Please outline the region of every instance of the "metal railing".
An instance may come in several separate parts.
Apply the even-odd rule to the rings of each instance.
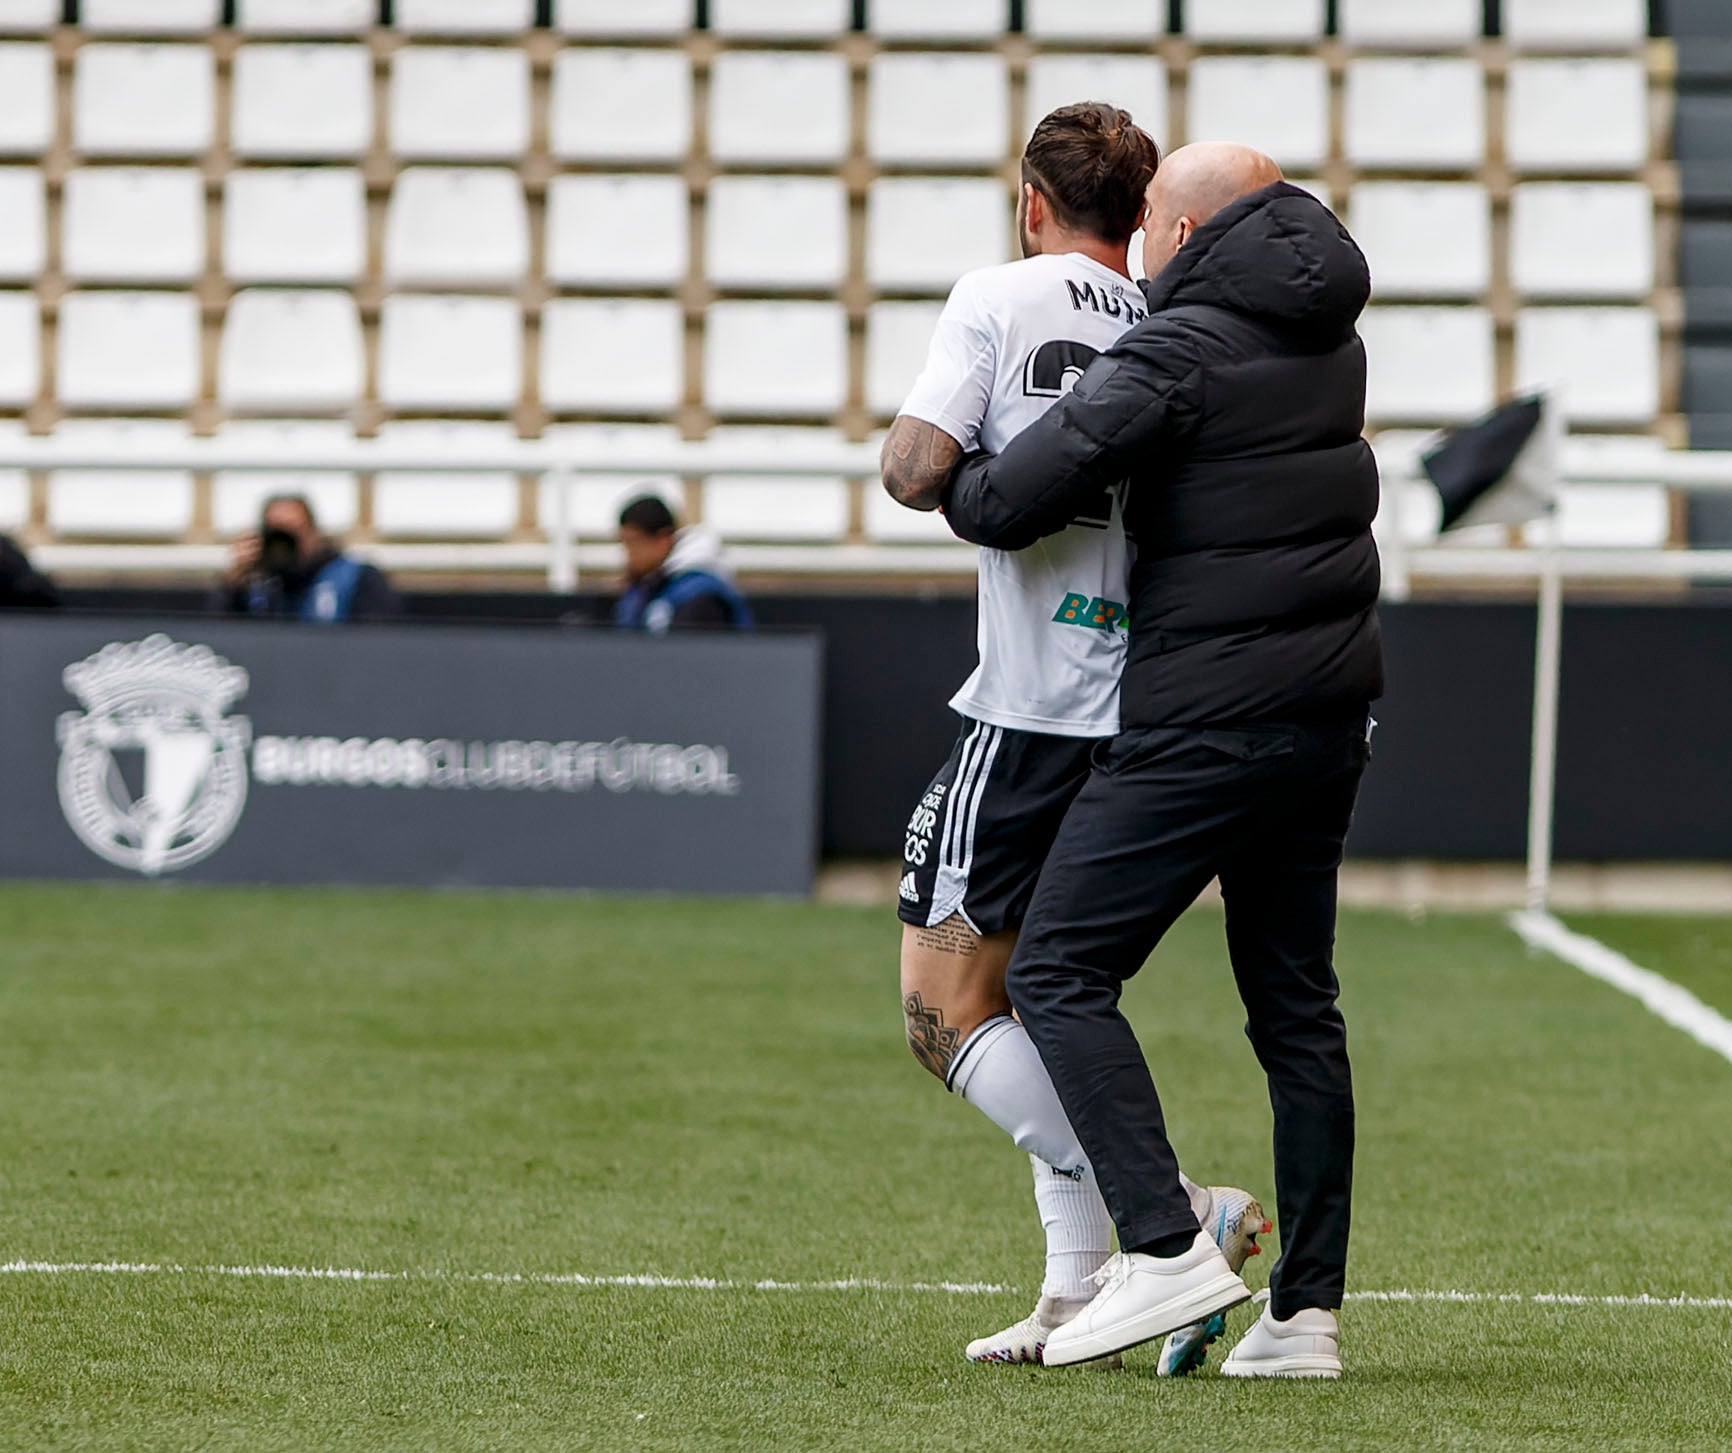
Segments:
[[[551,486],[544,540],[523,542],[365,543],[354,553],[394,570],[408,572],[544,572],[551,591],[574,589],[583,571],[617,567],[617,548],[606,543],[580,543],[571,512],[571,483],[591,476],[825,476],[877,481],[877,446],[824,442],[752,452],[738,444],[593,441],[578,452],[556,441],[515,441],[508,445],[433,450],[366,440],[285,448],[216,440],[140,440],[112,446],[76,444],[45,436],[0,440],[0,470],[180,471],[294,475],[332,471],[360,475],[502,473],[542,478]],[[840,543],[730,545],[728,559],[743,572],[798,575],[970,575],[975,569],[975,550],[960,543]],[[1477,579],[1538,581],[1546,567],[1544,550],[1516,548],[1468,548],[1412,543],[1391,528],[1381,532],[1388,595],[1402,599],[1416,582]],[[1670,452],[1635,458],[1608,458],[1592,448],[1566,444],[1562,472],[1571,485],[1654,485],[1689,493],[1732,494],[1732,453]],[[1558,564],[1568,580],[1632,581],[1732,580],[1732,549],[1564,547]],[[50,571],[121,573],[205,572],[220,569],[227,555],[222,544],[48,542],[32,553]],[[1425,488],[1414,445],[1379,450],[1389,519],[1399,518],[1403,491]]]

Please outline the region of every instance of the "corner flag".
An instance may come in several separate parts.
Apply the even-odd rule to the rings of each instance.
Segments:
[[[1476,422],[1459,429],[1421,457],[1421,465],[1439,493],[1443,508],[1440,530],[1492,524],[1519,525],[1548,514],[1554,509],[1561,468],[1562,417],[1545,394],[1534,394],[1500,407]]]

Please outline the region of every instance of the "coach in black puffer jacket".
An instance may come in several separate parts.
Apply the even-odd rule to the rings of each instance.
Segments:
[[[1123,985],[1207,884],[1219,878],[1233,969],[1272,1102],[1282,1255],[1271,1276],[1272,1304],[1231,1353],[1224,1371],[1245,1376],[1340,1375],[1338,1309],[1345,1290],[1355,1109],[1333,954],[1338,867],[1369,750],[1368,704],[1381,693],[1375,461],[1361,437],[1367,364],[1354,326],[1370,292],[1365,259],[1333,215],[1305,192],[1281,182],[1273,161],[1239,146],[1190,146],[1163,161],[1148,189],[1148,316],[1092,364],[1073,390],[996,457],[964,460],[944,506],[958,535],[1002,549],[1032,547],[1117,488],[1135,551],[1119,736],[1100,746],[1051,846],[1006,975],[1009,997],[1040,1054],[1115,1222],[1123,1254],[1105,1268],[1098,1295],[1048,1335],[1042,1359],[1052,1366],[1097,1358],[1218,1313],[1250,1296],[1187,1201],[1147,1064],[1119,1005]]]
[[[1126,530],[1135,542],[1128,658],[1120,708],[1125,726],[1286,720],[1368,703],[1383,690],[1378,622],[1379,563],[1370,527],[1378,506],[1378,471],[1362,430],[1366,359],[1354,325],[1370,294],[1368,269],[1360,251],[1328,208],[1295,186],[1281,182],[1233,202],[1200,227],[1158,276],[1141,284],[1151,313],[1088,369],[1071,393],[998,455],[965,462],[944,505],[952,529],[965,540],[1002,549],[1021,549],[1069,524],[1082,502],[1123,481]]]

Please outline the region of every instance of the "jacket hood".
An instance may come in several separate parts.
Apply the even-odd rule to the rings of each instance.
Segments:
[[[1289,183],[1280,182],[1236,200],[1200,227],[1159,274],[1141,285],[1152,312],[1194,303],[1215,306],[1304,330],[1333,335],[1350,331],[1370,298],[1370,273],[1363,254],[1335,215],[1316,198]]]
[[[731,575],[722,558],[721,538],[713,530],[693,524],[678,531],[671,551],[663,567],[663,573],[670,578],[684,572],[699,570],[731,580]]]

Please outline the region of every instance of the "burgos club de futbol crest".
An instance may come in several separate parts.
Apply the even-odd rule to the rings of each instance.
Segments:
[[[109,862],[151,877],[203,861],[229,838],[247,801],[247,754],[252,728],[248,718],[224,714],[248,690],[249,674],[203,646],[182,645],[158,633],[135,643],[114,643],[64,670],[63,683],[86,709],[64,713],[58,720],[60,804],[71,827],[92,852]]]

